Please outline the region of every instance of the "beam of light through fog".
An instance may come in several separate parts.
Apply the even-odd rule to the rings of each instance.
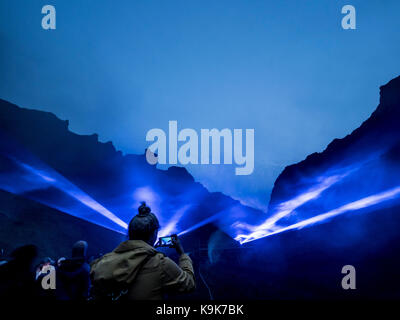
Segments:
[[[395,188],[359,199],[329,211],[285,227],[275,224],[281,219],[291,214],[295,209],[308,202],[317,199],[326,190],[355,170],[352,169],[343,174],[330,175],[319,180],[316,186],[288,201],[284,202],[278,206],[278,212],[273,215],[260,225],[254,226],[239,222],[232,226],[239,230],[248,230],[248,234],[240,234],[235,237],[241,244],[288,231],[311,226],[315,224],[325,222],[334,217],[345,213],[362,209],[396,198],[400,196],[400,186]],[[127,224],[71,182],[50,167],[45,170],[43,164],[38,168],[11,157],[6,156],[28,173],[31,184],[22,183],[21,186],[1,185],[0,188],[12,193],[21,194],[37,190],[42,190],[53,187],[72,197],[84,205],[126,230]],[[179,231],[177,227],[179,222],[191,206],[185,205],[179,209],[168,221],[165,227],[161,229],[159,235],[164,236],[177,232],[179,236],[189,233],[207,224],[229,216],[228,210],[221,211],[197,223],[183,231]],[[90,222],[118,232],[123,233],[119,230],[98,222],[95,218],[85,215],[81,215],[74,211],[47,200],[37,200],[44,204]],[[136,190],[134,196],[149,202],[149,206],[160,202],[159,196],[148,188],[144,187]],[[33,177],[38,178],[35,183]]]
[[[299,222],[282,228],[278,228],[277,230],[269,231],[265,229],[258,230],[248,235],[239,235],[234,239],[241,243],[241,244],[280,233],[291,230],[304,228],[319,223],[325,222],[330,219],[336,216],[349,212],[358,210],[372,206],[380,203],[386,201],[394,199],[400,197],[400,187],[395,187],[395,188],[379,193],[354,201],[340,207],[327,212]]]
[[[221,211],[223,212],[218,212],[218,213],[200,222],[185,230],[178,233],[178,236],[181,236],[188,233],[193,231],[207,224],[217,220],[225,211]]]
[[[303,1],[295,0],[234,1],[222,0],[184,1],[180,0],[122,1],[101,0],[93,1],[52,1],[57,11],[57,30],[43,30],[41,24],[43,0],[16,1],[0,0],[0,97],[20,106],[51,112],[69,123],[70,130],[79,134],[98,134],[100,141],[112,141],[116,149],[125,153],[142,154],[149,145],[144,138],[149,129],[158,128],[168,131],[168,121],[174,119],[185,128],[202,128],[255,128],[255,172],[247,177],[236,177],[231,167],[186,166],[194,178],[213,192],[221,192],[252,206],[265,210],[275,179],[286,165],[300,161],[312,152],[321,151],[335,138],[343,137],[356,128],[375,110],[380,86],[396,76],[400,68],[400,44],[398,40],[400,0],[354,0],[360,25],[356,30],[342,30],[340,23],[344,15],[339,11],[345,2],[328,0]],[[110,17],[111,12],[118,22]]]
[[[340,169],[346,173],[332,175],[325,177],[320,177],[316,183],[316,186],[292,199],[283,203],[278,206],[278,212],[269,218],[262,224],[253,226],[244,222],[236,222],[232,224],[232,227],[237,230],[245,230],[252,233],[257,233],[262,232],[259,230],[269,230],[274,227],[275,223],[282,218],[291,214],[294,210],[307,202],[315,199],[319,197],[321,193],[345,177],[359,168],[359,165],[351,168],[346,168]],[[221,212],[198,223],[184,231],[181,232],[180,235],[193,231],[205,225],[206,224],[216,220],[221,216]],[[230,217],[225,217],[221,220],[230,220]],[[224,211],[227,215],[231,214],[228,210]]]
[[[133,202],[132,207],[135,211],[140,206],[142,202],[146,202],[146,205],[150,207],[152,212],[156,213],[158,218],[161,225],[165,224],[165,221],[163,219],[163,213],[161,203],[162,200],[158,193],[153,190],[150,186],[144,186],[142,187],[136,188],[133,194],[134,204]]]
[[[138,208],[141,204],[142,202],[146,202],[147,205],[151,207],[152,211],[159,213],[161,213],[160,208],[160,204],[161,200],[157,193],[153,191],[151,187],[147,186],[142,187],[136,188],[133,194],[133,199],[134,197],[135,203],[131,206],[134,208]]]
[[[364,164],[371,160],[370,158],[347,167],[331,170],[312,182],[313,187],[301,193],[293,198],[278,205],[275,213],[259,225],[247,225],[248,217],[247,212],[236,212],[231,206],[199,222],[195,221],[193,225],[182,231],[179,227],[179,223],[185,220],[192,205],[188,204],[180,207],[166,219],[164,215],[169,212],[160,213],[162,197],[149,186],[137,188],[132,194],[135,201],[134,205],[138,206],[141,201],[145,201],[150,206],[154,208],[160,220],[162,228],[159,233],[160,237],[176,233],[181,236],[213,222],[224,225],[228,225],[234,230],[236,235],[235,240],[239,241],[241,244],[287,231],[298,229],[326,221],[338,215],[365,208],[396,198],[400,196],[400,187],[395,188],[359,199],[322,214],[303,220],[288,226],[279,225],[278,221],[294,213],[297,208],[322,196],[325,191],[359,169]],[[2,155],[13,163],[20,169],[9,172],[0,172],[0,189],[16,194],[31,198],[48,206],[95,224],[120,233],[125,233],[129,225],[62,175],[38,159],[31,155],[25,150],[13,144],[8,145],[3,138]],[[51,193],[40,196],[40,191],[53,188],[57,189],[84,206],[79,210],[72,204],[63,204],[63,198],[52,198]],[[111,224],[102,222],[99,215],[107,219]],[[231,220],[238,220],[232,224]],[[39,195],[34,193],[39,190]]]
[[[170,235],[177,232],[177,225],[183,216],[191,206],[189,205],[185,205],[176,212],[171,218],[166,226],[162,228],[159,232],[159,236],[162,237]]]
[[[55,188],[74,198],[82,204],[98,213],[126,230],[127,228],[127,224],[114,214],[91,197],[75,185],[53,169],[49,168],[45,171],[42,168],[38,169],[28,164],[9,156],[7,157],[12,160],[20,167],[33,176],[39,177],[43,182],[40,184],[29,186],[25,184],[19,191],[14,186],[6,185],[1,185],[0,188],[6,191],[19,194],[40,189],[45,189],[51,187]],[[80,215],[76,212],[72,212],[66,208],[55,203],[53,205],[51,200],[39,201],[49,206],[69,214],[118,232],[122,233],[120,230],[101,224],[92,217],[84,215]]]
[[[278,212],[270,217],[263,223],[260,225],[254,226],[244,223],[237,222],[235,225],[236,228],[246,229],[252,232],[258,232],[261,230],[268,230],[275,225],[277,221],[289,215],[297,208],[310,201],[315,199],[319,197],[321,193],[330,187],[337,182],[343,179],[348,173],[340,175],[335,175],[324,178],[322,180],[318,185],[303,193],[296,197],[281,204],[277,207]]]
[[[319,177],[315,183],[316,185],[311,188],[307,191],[290,200],[283,203],[278,206],[278,212],[273,215],[260,225],[251,225],[247,223],[238,221],[231,224],[233,229],[238,230],[245,231],[252,234],[261,233],[261,230],[271,231],[271,228],[274,228],[277,221],[289,215],[297,208],[308,202],[317,198],[321,195],[321,193],[329,188],[336,183],[340,181],[360,168],[361,163],[348,167],[342,168],[338,171],[345,173],[338,173],[325,176]],[[199,222],[187,229],[179,233],[178,235],[186,234],[195,230],[209,223],[216,221],[230,221],[235,218],[230,216],[234,214],[229,210],[233,208],[228,208],[228,209],[218,213]]]

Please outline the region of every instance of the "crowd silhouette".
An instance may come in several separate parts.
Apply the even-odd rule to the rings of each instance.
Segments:
[[[147,205],[143,203],[138,209],[138,213],[129,224],[128,234],[129,240],[122,242],[115,250],[96,259],[87,257],[88,243],[82,240],[78,241],[73,245],[71,255],[67,257],[59,257],[55,259],[48,257],[41,260],[39,264],[34,265],[38,255],[38,250],[36,246],[31,244],[17,248],[5,259],[0,257],[0,299],[38,299],[76,301],[99,300],[157,300],[162,299],[169,293],[186,293],[195,289],[194,273],[191,259],[185,254],[182,245],[177,237],[172,246],[177,252],[179,256],[179,265],[153,247],[156,240],[159,227],[158,219]]]

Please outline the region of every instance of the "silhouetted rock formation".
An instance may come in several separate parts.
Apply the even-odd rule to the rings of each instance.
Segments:
[[[197,274],[201,271],[215,299],[250,299],[281,298],[304,299],[398,298],[400,285],[400,201],[395,199],[389,202],[335,217],[330,222],[265,238],[239,246],[210,224],[189,234],[189,252],[200,238],[201,248],[193,252]],[[42,160],[118,215],[126,219],[135,213],[132,203],[132,192],[139,189],[145,193],[148,187],[161,198],[154,202],[168,219],[172,214],[188,205],[187,219],[180,219],[179,226],[181,230],[197,221],[228,208],[237,206],[247,214],[257,216],[259,221],[266,220],[262,213],[244,206],[219,193],[210,193],[197,183],[185,169],[177,168],[161,171],[147,164],[143,155],[123,155],[110,144],[99,143],[96,136],[79,136],[68,131],[68,125],[51,114],[19,108],[4,101],[0,101],[0,127]],[[382,87],[380,104],[370,118],[351,134],[342,139],[336,139],[321,153],[314,153],[301,162],[287,167],[275,182],[268,213],[272,215],[280,203],[291,199],[315,186],[324,177],[348,172],[347,176],[323,192],[319,197],[296,208],[294,213],[278,222],[284,226],[341,206],[347,203],[400,186],[400,76]],[[121,236],[99,227],[26,200],[26,193],[18,197],[2,191],[0,197],[1,246],[20,243],[22,239],[39,239],[38,244],[59,255],[58,243],[71,243],[86,234],[88,241],[93,243],[97,252],[103,250],[102,243],[118,242]],[[357,290],[342,290],[342,266],[354,265],[357,271]],[[208,290],[198,276],[198,297],[208,298]],[[3,172],[10,172],[0,166],[0,182]],[[43,243],[43,235],[39,232],[46,232],[47,243]],[[46,219],[45,224],[37,219]]]
[[[225,260],[226,269],[231,273],[221,278],[222,262],[212,268],[207,276],[216,296],[240,298],[240,295],[254,299],[267,298],[320,299],[399,298],[400,276],[400,200],[398,197],[389,201],[334,217],[327,223],[315,224],[306,228],[285,232],[242,245],[243,249],[237,257],[241,263]],[[302,162],[286,167],[274,184],[268,215],[276,213],[281,203],[293,199],[314,187],[324,177],[342,173],[350,172],[347,176],[321,193],[320,196],[301,205],[286,217],[276,222],[282,226],[287,226],[307,218],[322,214],[351,202],[400,186],[400,76],[381,87],[380,104],[370,118],[351,134],[342,139],[336,139],[321,153],[315,153],[309,156]],[[341,284],[343,275],[341,272],[344,265],[352,265],[356,268],[357,290],[343,290]],[[235,292],[235,287],[241,287],[240,293],[228,295],[224,291]]]
[[[294,197],[301,191],[312,187],[319,177],[328,175],[343,168],[359,168],[349,178],[349,183],[345,186],[340,183],[340,188],[350,193],[346,200],[356,199],[399,184],[399,172],[400,164],[399,160],[400,150],[400,76],[380,88],[380,104],[370,117],[358,128],[342,139],[334,139],[323,152],[310,154],[304,161],[286,167],[275,182],[271,197],[269,208],[272,213],[278,204]],[[321,202],[325,202],[326,198],[321,196]]]
[[[62,121],[51,113],[22,108],[0,99],[0,132],[1,138],[0,147],[0,189],[6,185],[16,184],[5,191],[11,192],[15,189],[22,190],[16,193],[21,202],[26,198],[47,204],[47,199],[57,199],[52,202],[61,203],[60,207],[47,208],[49,212],[62,211],[64,205],[79,213],[84,208],[76,203],[69,205],[72,200],[51,186],[36,187],[31,190],[26,190],[30,177],[19,181],[21,169],[15,166],[7,156],[7,150],[24,158],[26,153],[30,161],[34,158],[41,163],[53,169],[123,220],[127,222],[135,215],[140,201],[145,200],[159,216],[162,227],[166,226],[170,220],[179,210],[183,210],[176,221],[178,230],[185,230],[200,221],[232,206],[238,206],[249,212],[261,213],[256,210],[243,206],[237,201],[220,193],[210,193],[188,173],[186,169],[178,167],[171,167],[167,170],[160,170],[148,164],[144,155],[123,154],[115,149],[111,142],[106,143],[98,142],[98,135],[78,135],[68,130],[68,121]],[[65,228],[77,239],[87,236],[82,228],[75,228],[57,224],[57,219],[52,219],[53,223],[45,222],[46,230],[41,230],[37,219],[44,219],[36,209],[29,215],[24,214],[23,223],[25,232],[29,233],[31,242],[43,243],[36,237],[42,237],[41,232],[45,232],[49,245],[64,241],[58,237],[61,230]],[[0,246],[9,249],[14,245],[13,235],[17,233],[11,224],[9,230],[2,230],[0,238]],[[2,193],[2,201],[0,201],[0,211],[5,212],[2,219],[11,219],[18,224],[18,215],[12,217],[14,208],[8,208],[6,193]],[[121,228],[99,215],[100,225],[117,229],[122,232]],[[79,219],[66,217],[70,224],[79,224]],[[15,202],[15,195],[8,194],[11,202]],[[25,202],[24,210],[29,211],[29,202]],[[85,222],[85,231],[91,224]],[[104,248],[98,247],[98,251],[104,252]],[[93,227],[98,231],[101,227]],[[169,233],[175,230],[171,227]]]

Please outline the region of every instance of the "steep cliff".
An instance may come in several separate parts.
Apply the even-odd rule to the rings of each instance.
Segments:
[[[76,134],[68,130],[68,121],[59,120],[54,114],[22,108],[0,99],[0,188],[5,192],[0,203],[0,211],[4,212],[3,218],[13,216],[13,210],[7,203],[7,192],[11,203],[16,201],[15,195],[20,202],[30,199],[35,202],[25,202],[24,210],[29,212],[29,204],[37,202],[59,215],[66,213],[73,217],[65,218],[73,224],[80,220],[85,220],[102,227],[122,233],[126,232],[126,224],[135,213],[141,201],[146,201],[158,216],[161,224],[161,231],[168,233],[184,231],[199,223],[212,223],[216,220],[212,218],[230,207],[240,208],[243,214],[261,215],[262,212],[243,206],[237,201],[220,193],[210,193],[183,168],[171,167],[167,170],[161,170],[147,163],[144,155],[123,154],[115,149],[111,142],[105,143],[99,142],[96,134],[87,136]],[[56,242],[62,242],[58,235],[63,227],[73,232],[76,238],[87,236],[81,227],[74,233],[71,227],[57,225],[57,219],[52,219],[52,224],[42,222],[46,227],[46,238]],[[40,223],[36,220],[44,218],[35,210],[29,215],[24,215],[24,228],[36,237],[40,237]],[[15,230],[2,230],[0,242],[2,246],[13,247]],[[31,237],[29,241],[39,243],[38,239]],[[16,213],[12,221],[19,220]],[[85,223],[86,229],[91,228],[89,223]]]
[[[333,140],[323,152],[310,154],[304,161],[286,167],[276,180],[272,193],[269,207],[271,215],[278,210],[279,204],[294,198],[303,192],[311,189],[324,178],[337,174],[347,174],[345,177],[304,206],[296,209],[296,214],[291,216],[292,221],[306,212],[320,213],[340,205],[395,187],[399,185],[400,157],[400,76],[380,88],[380,102],[377,108],[367,120],[358,128],[344,138]]]

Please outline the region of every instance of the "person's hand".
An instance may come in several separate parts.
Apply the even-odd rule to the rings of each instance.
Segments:
[[[176,235],[172,235],[172,242],[173,246],[178,254],[181,255],[184,253],[184,250],[182,245],[177,235],[175,234]]]

